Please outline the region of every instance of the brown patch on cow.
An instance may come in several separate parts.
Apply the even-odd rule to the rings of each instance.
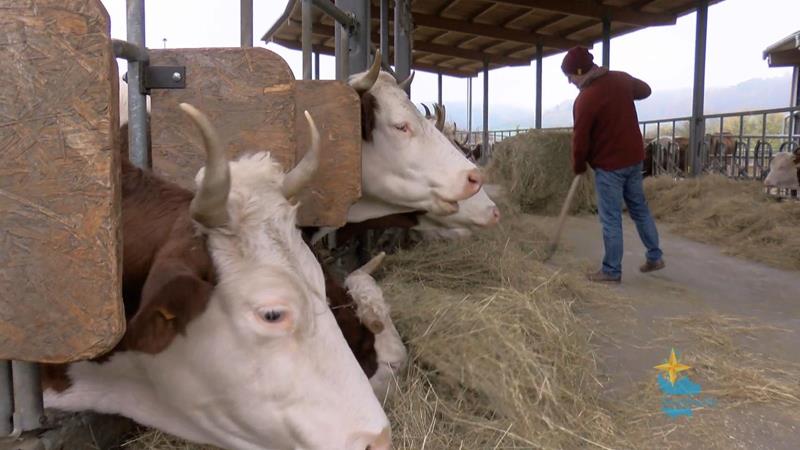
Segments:
[[[59,393],[71,388],[72,383],[67,373],[68,364],[44,364],[40,364],[41,385],[43,391],[50,389]]]
[[[379,105],[375,96],[367,92],[361,96],[361,126],[362,140],[366,142],[371,142],[376,120],[376,114],[379,108]]]
[[[375,334],[361,322],[356,314],[357,306],[351,296],[340,284],[336,282],[323,266],[323,273],[325,277],[326,293],[331,310],[351,350],[368,378],[372,377],[378,369],[377,354],[374,347],[375,339]]]

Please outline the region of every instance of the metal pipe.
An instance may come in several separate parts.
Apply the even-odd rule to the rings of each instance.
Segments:
[[[543,45],[540,43],[536,45],[537,56],[536,54],[536,75],[535,98],[535,129],[542,129],[542,113],[543,75]]]
[[[366,70],[368,68],[370,52],[370,34],[371,28],[369,0],[336,0],[335,4],[342,10],[350,12],[355,19],[355,23],[349,30],[349,75]]]
[[[249,48],[253,47],[253,0],[240,0],[240,46],[243,48]]]
[[[146,96],[143,89],[144,63],[133,61],[128,61],[128,91],[129,123],[129,157],[131,162],[138,167],[145,169],[151,166],[150,157],[148,150],[149,133],[147,126],[147,115]],[[127,41],[144,49],[145,45],[145,0],[126,0],[127,30]]]
[[[302,66],[303,80],[310,80],[312,73],[312,61],[311,57],[312,49],[312,0],[302,0],[301,9],[301,34],[302,56]]]
[[[335,37],[336,41],[335,45],[336,59],[336,78],[337,80],[346,82],[349,75],[349,33],[342,24],[335,27]]]
[[[489,84],[488,80],[489,70],[488,62],[484,62],[483,73],[484,77],[483,82],[483,138],[482,159],[484,163],[488,159],[490,151],[489,140],[489,132],[488,128],[489,120],[488,94]]]
[[[603,18],[602,25],[602,38],[603,44],[602,65],[607,68],[610,67],[610,43],[611,23],[610,19],[606,17],[607,18]]]
[[[43,409],[43,402],[39,366],[37,363],[18,361],[12,361],[12,376],[14,391],[14,427],[23,432],[39,428],[43,423],[44,418]]]
[[[470,143],[474,143],[472,136],[472,111],[473,101],[472,84],[473,78],[469,76],[467,86],[467,120],[468,136],[468,140]]]
[[[357,24],[356,16],[352,13],[341,9],[335,5],[329,0],[312,0],[314,5],[342,25],[348,30],[354,28]]]
[[[706,51],[708,7],[708,0],[699,0],[697,9],[694,72],[692,120],[690,124],[690,156],[691,172],[695,177],[701,173],[699,154],[702,138],[704,135],[705,123],[703,118]]]
[[[411,55],[411,14],[410,4],[408,0],[395,0],[394,19],[394,60],[397,79],[404,80],[410,75]],[[410,85],[407,89],[407,93],[410,98]]]
[[[389,0],[380,0],[380,49],[382,57],[382,64],[387,66],[390,64],[389,59]]]
[[[318,52],[314,52],[314,79],[319,80],[320,80],[320,53]]]
[[[9,361],[4,360],[0,360],[0,437],[6,436],[12,433],[13,429],[12,417],[13,413],[13,386],[11,378],[11,369]]]
[[[115,57],[127,60],[128,61],[149,62],[149,55],[146,49],[143,48],[123,40],[112,39],[112,47]]]
[[[443,84],[442,74],[438,72],[437,77],[437,86],[438,98],[438,102],[440,105],[443,104],[443,89],[442,82]]]

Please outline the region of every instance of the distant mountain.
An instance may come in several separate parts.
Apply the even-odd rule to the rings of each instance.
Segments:
[[[751,79],[733,86],[706,89],[704,113],[711,114],[784,107],[788,105],[791,76],[760,79]],[[691,115],[692,88],[656,91],[647,99],[637,103],[637,110],[640,120],[664,119]],[[505,105],[491,105],[489,129],[494,130],[532,127],[534,123],[533,106],[527,108]],[[544,127],[572,126],[572,100],[567,100],[543,112],[543,123]],[[459,129],[466,128],[466,103],[448,102],[446,106],[449,119],[457,121]],[[482,129],[481,105],[473,104],[473,130]]]

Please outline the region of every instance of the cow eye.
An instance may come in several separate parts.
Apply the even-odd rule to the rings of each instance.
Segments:
[[[402,124],[395,125],[395,128],[400,131],[405,133],[410,131],[408,130],[410,129],[408,123],[400,123]]]
[[[276,309],[270,309],[266,310],[260,311],[260,315],[263,320],[269,323],[277,323],[283,320],[286,315],[285,311],[280,310]]]

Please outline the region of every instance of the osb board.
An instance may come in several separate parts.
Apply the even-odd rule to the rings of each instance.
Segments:
[[[240,154],[260,150],[268,150],[285,167],[293,166],[295,153],[293,75],[285,61],[275,53],[262,48],[204,48],[196,49],[151,50],[151,65],[186,66],[186,89],[153,90],[151,121],[153,167],[156,172],[183,186],[195,190],[194,176],[204,164],[205,157],[199,133],[177,105],[182,102],[189,102],[206,114],[225,140],[228,157],[233,158]]]
[[[336,81],[296,81],[296,114],[295,127],[297,131],[297,154],[298,161],[307,150],[309,141],[308,125],[303,113],[307,109],[320,130],[321,142],[321,157],[319,173],[310,187],[300,196],[301,208],[299,212],[299,222],[305,226],[322,226],[339,227],[345,225],[348,208],[361,197],[361,160],[360,99],[353,89],[344,83]]]
[[[121,297],[120,197],[116,143],[118,87],[116,63],[111,50],[109,17],[99,0],[0,0],[0,123],[0,358],[48,362],[63,362],[95,356],[113,347],[125,330]]]

